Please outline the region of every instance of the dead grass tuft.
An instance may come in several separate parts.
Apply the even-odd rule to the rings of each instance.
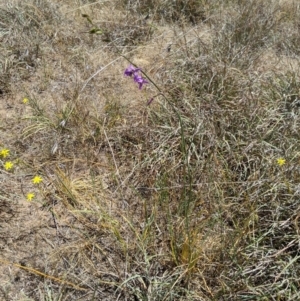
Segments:
[[[207,16],[207,10],[213,6],[209,5],[208,1],[203,0],[199,1],[194,0],[190,1],[184,1],[180,0],[172,1],[167,0],[163,1],[152,0],[144,1],[123,1],[118,1],[122,7],[136,14],[141,15],[146,19],[150,18],[157,21],[161,21],[176,22],[179,20],[185,20],[195,25],[197,23],[206,20]]]

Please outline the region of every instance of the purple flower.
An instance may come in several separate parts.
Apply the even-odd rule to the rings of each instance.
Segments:
[[[125,76],[130,76],[130,77],[142,69],[138,68],[136,68],[132,65],[131,65],[127,68],[126,69],[124,73]]]
[[[138,82],[139,88],[140,89],[142,89],[143,84],[149,83],[148,82],[148,81],[144,79],[141,75],[139,75],[136,73],[134,73],[134,80],[137,84]]]
[[[142,77],[143,76],[138,73],[141,71],[141,68],[136,68],[132,65],[129,66],[129,67],[125,69],[124,74],[126,76],[133,77],[134,82],[138,83],[139,87],[139,89],[142,89],[143,85],[144,84],[148,83],[148,81]]]

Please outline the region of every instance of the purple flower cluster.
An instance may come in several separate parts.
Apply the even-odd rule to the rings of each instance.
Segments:
[[[140,73],[138,73],[142,70],[140,68],[136,68],[132,65],[131,65],[125,70],[124,75],[126,76],[133,77],[134,82],[138,83],[139,87],[139,89],[142,89],[143,85],[144,84],[148,83],[148,81],[144,79]]]

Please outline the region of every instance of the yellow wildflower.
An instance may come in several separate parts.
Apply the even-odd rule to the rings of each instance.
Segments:
[[[3,148],[5,149],[1,149],[0,152],[0,156],[3,156],[1,157],[6,158],[9,154],[10,150],[9,152],[9,149]]]
[[[279,158],[277,159],[277,163],[279,166],[283,166],[286,162],[287,161],[283,158]]]
[[[12,169],[14,164],[10,161],[6,161],[8,162],[5,162],[4,166],[5,170],[11,170]]]
[[[42,182],[42,178],[40,176],[36,175],[32,180],[33,184],[40,184],[38,183]]]
[[[33,193],[28,193],[26,197],[28,201],[32,201],[32,200],[35,196],[35,194]]]
[[[23,100],[23,103],[26,104],[28,103],[29,99],[25,97]]]

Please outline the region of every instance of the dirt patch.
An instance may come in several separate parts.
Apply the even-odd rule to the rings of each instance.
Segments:
[[[289,57],[284,55],[277,55],[275,51],[269,50],[268,50],[261,54],[257,61],[255,65],[255,69],[259,72],[261,73],[270,72],[298,72],[299,68],[299,60],[296,58]]]

